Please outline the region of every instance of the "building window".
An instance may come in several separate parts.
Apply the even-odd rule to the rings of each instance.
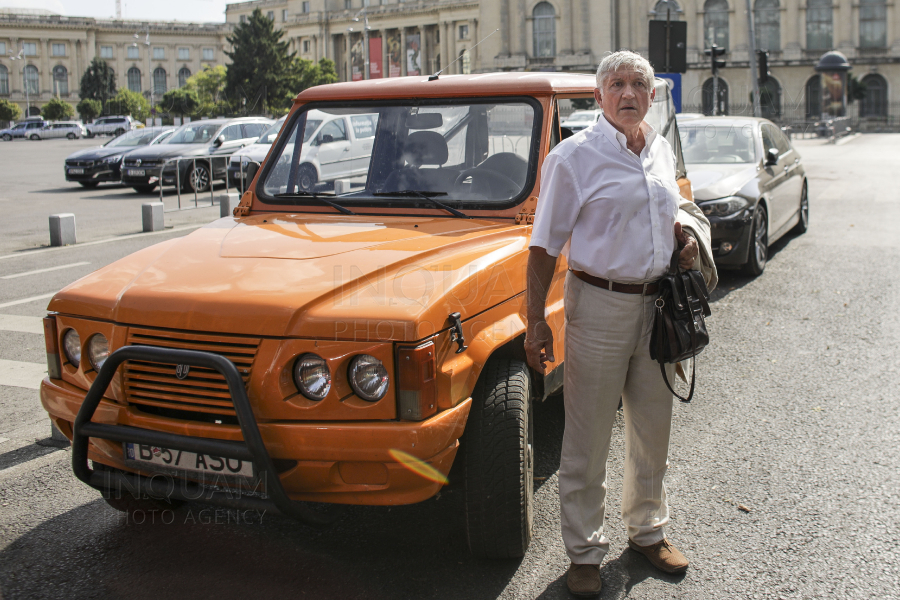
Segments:
[[[464,48],[460,53],[460,72],[467,75],[471,73],[471,61],[470,57],[471,55],[469,51]]]
[[[757,49],[765,51],[781,51],[780,38],[780,9],[778,0],[756,0],[754,11],[755,23],[756,27]]]
[[[161,47],[154,47],[152,50],[152,58],[155,60],[165,60],[165,48]]]
[[[181,48],[181,46],[178,50],[178,60],[183,61],[190,60],[190,48]]]
[[[53,43],[51,47],[51,52],[52,56],[62,57],[66,55],[66,43]]]
[[[166,93],[167,89],[166,80],[167,75],[165,70],[160,67],[153,71],[153,91],[154,95],[161,96]]]
[[[247,16],[243,14],[239,16],[240,23],[246,23],[247,21]]]
[[[767,119],[774,120],[780,119],[781,113],[781,87],[777,80],[770,76],[765,83],[760,84],[759,89],[760,96],[759,99],[762,117]]]
[[[878,74],[869,74],[862,78],[862,82],[866,87],[866,97],[860,100],[859,117],[887,117],[887,104],[888,94],[887,83],[884,77]]]
[[[130,67],[127,72],[127,85],[129,90],[131,91],[140,93],[142,91],[141,72],[137,67]]]
[[[302,5],[301,11],[304,13],[309,13],[310,11],[310,4],[308,0],[303,0]]]
[[[282,9],[282,21],[287,21],[288,17],[288,9]]]
[[[308,40],[303,40],[302,46],[303,50],[302,49],[303,53],[309,53],[310,49],[310,41]]]
[[[190,78],[191,74],[190,69],[184,67],[179,70],[178,75],[178,87],[184,87],[186,83],[188,78]]]
[[[833,0],[808,0],[806,15],[806,25],[807,31],[806,48],[809,50],[828,50],[832,48],[833,30],[833,13],[832,4]]]
[[[274,21],[274,11],[268,11],[266,16],[270,21]]]
[[[106,59],[113,59],[113,46],[100,46],[100,57]]]
[[[462,40],[468,39],[469,33],[469,26],[466,24],[462,24],[464,25],[459,25],[459,39]]]
[[[27,42],[23,44],[24,56],[37,56],[37,44],[34,42]]]
[[[720,77],[716,85],[718,96],[718,103],[716,109],[716,115],[728,115],[728,85],[726,81]],[[713,78],[709,78],[702,84],[702,112],[706,115],[712,115],[713,103]]]
[[[533,51],[535,57],[555,57],[556,50],[555,8],[547,2],[541,2],[534,7],[533,12],[534,47]]]
[[[860,44],[860,48],[882,48],[886,47],[886,25],[887,21],[886,8],[886,3],[882,0],[860,0],[859,10]]]
[[[140,58],[139,52],[139,48],[136,46],[127,46],[127,58],[130,59],[136,60]]]
[[[52,80],[53,94],[57,96],[67,96],[69,92],[68,85],[68,73],[66,67],[57,64],[52,71]]]
[[[806,102],[806,118],[812,120],[821,118],[821,75],[816,74],[807,81],[805,88]]]
[[[6,43],[4,42],[0,42],[0,55],[6,55]]]
[[[351,9],[352,7],[352,0],[344,0],[344,9],[347,10]]]
[[[680,20],[682,15],[682,10],[679,5],[675,0],[661,0],[656,3],[653,12],[653,20],[667,20],[667,18],[671,20]]]
[[[38,94],[39,90],[39,73],[37,68],[32,65],[28,65],[24,68],[25,78],[25,84],[28,94]]]
[[[707,0],[704,6],[704,38],[705,46],[708,47],[713,43],[719,47],[724,48],[729,48],[729,17],[727,0]]]
[[[203,48],[202,51],[203,60],[207,61],[211,61],[215,60],[214,52],[214,48]]]
[[[0,95],[9,95],[9,77],[7,67],[4,65],[0,64]]]

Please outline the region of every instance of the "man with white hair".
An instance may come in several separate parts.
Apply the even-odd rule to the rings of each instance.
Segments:
[[[606,466],[612,430],[620,398],[623,404],[625,425],[625,464],[622,510],[631,548],[645,555],[657,568],[672,574],[687,570],[687,559],[667,541],[664,530],[669,518],[663,479],[666,471],[673,398],[648,350],[659,280],[666,272],[674,251],[680,247],[679,266],[692,269],[698,259],[698,242],[684,231],[678,221],[680,199],[673,148],[644,121],[654,95],[654,72],[648,61],[634,52],[620,51],[608,55],[599,65],[594,95],[604,114],[596,124],[556,145],[543,164],[540,195],[530,244],[527,299],[528,320],[525,347],[529,364],[543,374],[547,362],[554,362],[553,331],[544,319],[546,298],[560,251],[568,244],[565,308],[566,318],[564,395],[566,420],[559,475],[562,535],[571,562],[566,582],[573,595],[592,596],[601,593],[600,563],[610,548],[604,533]],[[668,364],[670,381],[674,370]]]

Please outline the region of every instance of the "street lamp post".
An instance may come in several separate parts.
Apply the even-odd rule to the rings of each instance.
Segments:
[[[371,29],[368,20],[367,14],[368,0],[364,0],[362,9],[351,19],[355,22],[360,22],[360,16],[362,16],[364,25],[363,28],[363,40],[364,62],[364,79],[370,79],[370,62],[369,51],[368,34]],[[347,30],[353,32],[355,28],[351,27]],[[350,75],[352,80],[352,72]]]
[[[20,51],[16,56],[10,55],[10,60],[14,61],[19,60],[23,60],[22,73],[23,87],[24,87],[26,99],[26,118],[30,116],[30,102],[28,86],[27,75],[25,70],[27,66],[25,62],[24,49],[24,42]]]
[[[154,88],[153,75],[151,71],[150,42],[150,33],[149,28],[139,30],[133,37],[138,40],[141,32],[146,32],[146,36],[143,43],[146,49],[148,70],[147,68],[149,86],[148,93],[151,109],[153,108],[153,100]],[[131,46],[137,48],[138,46],[137,42],[133,42]]]

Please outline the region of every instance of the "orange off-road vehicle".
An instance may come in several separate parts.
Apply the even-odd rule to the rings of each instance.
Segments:
[[[45,323],[49,376],[42,383],[41,400],[57,428],[73,440],[73,469],[78,478],[101,491],[112,506],[126,511],[154,502],[199,499],[232,507],[275,510],[314,525],[331,519],[328,504],[396,505],[426,500],[441,490],[455,460],[463,483],[469,546],[476,554],[493,557],[522,556],[531,540],[533,492],[532,405],[561,390],[564,364],[563,258],[549,293],[547,320],[557,333],[556,362],[545,376],[528,369],[524,356],[526,262],[543,158],[568,132],[560,128],[560,108],[591,97],[595,78],[576,74],[508,73],[464,76],[413,77],[321,86],[301,92],[279,135],[234,212],[184,237],[153,245],[73,283],[53,297]],[[669,91],[661,81],[649,119],[681,155]],[[690,195],[690,183],[682,179],[683,194]]]

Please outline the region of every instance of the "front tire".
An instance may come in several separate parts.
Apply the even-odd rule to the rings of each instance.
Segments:
[[[473,555],[490,558],[510,558],[523,556],[530,542],[533,525],[533,425],[530,398],[530,377],[526,364],[518,360],[491,360],[486,365],[473,394],[472,405],[463,439],[464,483],[466,527],[469,546]]]
[[[4,141],[10,141],[12,140],[12,136],[9,134],[4,134],[2,137]]]
[[[315,167],[309,164],[304,164],[300,166],[297,177],[297,182],[300,190],[309,192],[313,191],[318,179]]]
[[[199,161],[195,166],[191,166],[185,177],[185,184],[187,191],[191,192],[202,193],[208,191],[211,184],[211,176],[208,165]]]
[[[37,141],[41,139],[37,134],[32,134],[29,139],[33,141]]]
[[[76,139],[76,135],[73,133],[69,133],[66,137],[70,140],[72,140]]]
[[[759,203],[753,217],[750,239],[751,246],[749,250],[748,260],[744,267],[745,272],[752,276],[758,276],[762,274],[766,266],[768,255],[767,214],[765,207]]]
[[[794,228],[794,232],[800,236],[808,231],[809,217],[808,194],[807,182],[804,182],[802,190],[799,211],[799,220]]]
[[[120,128],[118,129],[116,129],[113,135],[115,136],[113,137],[117,137],[123,134],[124,133],[124,129]]]

